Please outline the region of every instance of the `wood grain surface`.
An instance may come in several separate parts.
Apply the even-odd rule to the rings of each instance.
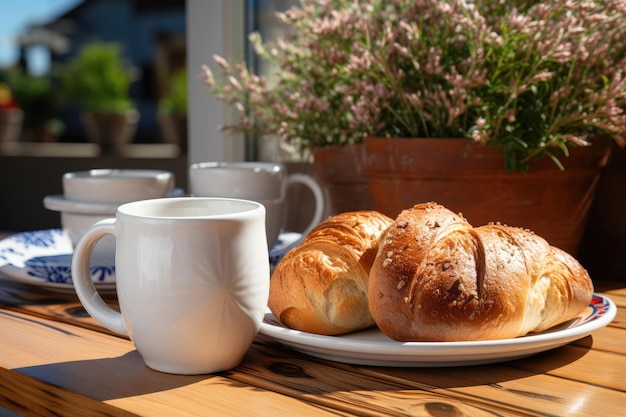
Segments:
[[[523,359],[490,365],[442,368],[394,368],[350,365],[314,358],[290,349],[260,334],[240,366],[223,373],[194,376],[169,375],[148,369],[129,339],[110,334],[86,314],[73,294],[57,294],[7,282],[0,283],[0,406],[23,415],[86,416],[130,415],[153,416],[345,416],[567,416],[626,415],[626,289],[617,285],[597,286],[617,304],[617,317],[609,326],[566,346]],[[114,296],[108,302],[117,305]]]

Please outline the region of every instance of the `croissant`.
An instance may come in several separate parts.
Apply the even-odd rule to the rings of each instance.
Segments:
[[[397,341],[464,341],[512,338],[544,330],[575,317],[587,307],[593,294],[593,285],[585,269],[569,254],[548,244],[544,239],[527,230],[496,224],[473,227],[462,217],[435,203],[418,204],[402,212],[381,238],[377,255],[369,278],[369,303],[372,316],[383,333]]]
[[[270,281],[270,290],[268,306],[279,321],[290,328],[312,333],[328,335],[342,334],[372,326],[374,322],[369,311],[367,292],[369,272],[377,253],[378,241],[383,231],[394,221],[390,218],[375,211],[360,211],[343,213],[330,217],[316,226],[305,238],[300,245],[287,253],[276,266]]]

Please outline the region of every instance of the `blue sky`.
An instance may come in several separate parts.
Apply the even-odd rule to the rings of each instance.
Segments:
[[[37,23],[43,23],[58,16],[84,0],[0,0],[0,67],[5,67],[13,64],[17,61],[18,53],[13,39],[30,24]],[[40,65],[45,65],[44,61]]]

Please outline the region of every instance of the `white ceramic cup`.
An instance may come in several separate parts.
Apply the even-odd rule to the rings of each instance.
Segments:
[[[169,171],[148,169],[93,169],[83,171],[67,172],[62,176],[63,195],[49,195],[45,197],[43,203],[46,208],[61,212],[61,226],[69,235],[74,246],[82,234],[87,228],[97,221],[114,216],[117,207],[121,204],[134,201],[171,196],[177,191],[174,187],[175,183],[175,174]],[[111,239],[107,239],[99,246],[111,248]]]
[[[140,169],[92,169],[90,170],[65,173],[62,178],[64,196],[67,200],[77,202],[102,203],[115,203],[120,204],[132,201],[164,197],[171,193],[174,189],[175,177],[172,172],[162,170]]]
[[[130,337],[147,365],[151,368],[162,372],[180,374],[206,374],[231,369],[240,363],[260,328],[267,304],[269,291],[269,262],[265,230],[265,209],[261,204],[251,201],[233,199],[181,197],[146,200],[124,204],[117,209],[116,217],[99,221],[86,231],[76,246],[72,262],[72,278],[79,298],[88,313],[110,330]],[[90,279],[89,262],[95,242],[108,234],[116,237],[116,286],[121,313],[105,304]]]
[[[314,196],[315,208],[311,221],[302,233],[305,237],[322,219],[324,208],[324,194],[319,184],[310,176],[303,174],[296,174],[288,175],[285,166],[279,163],[261,162],[203,162],[190,165],[189,174],[189,183],[190,193],[195,196],[239,198],[256,201],[264,205],[267,213],[266,224],[268,247],[272,247],[276,242],[283,227],[285,217],[287,188],[296,183],[302,184],[309,188]]]

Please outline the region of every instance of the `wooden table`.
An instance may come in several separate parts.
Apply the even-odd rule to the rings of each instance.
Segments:
[[[88,317],[73,294],[58,294],[0,280],[0,406],[23,415],[85,416],[126,415],[161,416],[323,416],[352,415],[375,416],[626,416],[626,284],[596,284],[596,290],[610,297],[618,306],[617,316],[609,326],[571,344],[524,359],[489,365],[443,368],[386,368],[349,365],[310,357],[291,350],[259,334],[242,364],[231,371],[201,376],[184,376],[163,374],[147,368],[129,340],[112,334]]]

